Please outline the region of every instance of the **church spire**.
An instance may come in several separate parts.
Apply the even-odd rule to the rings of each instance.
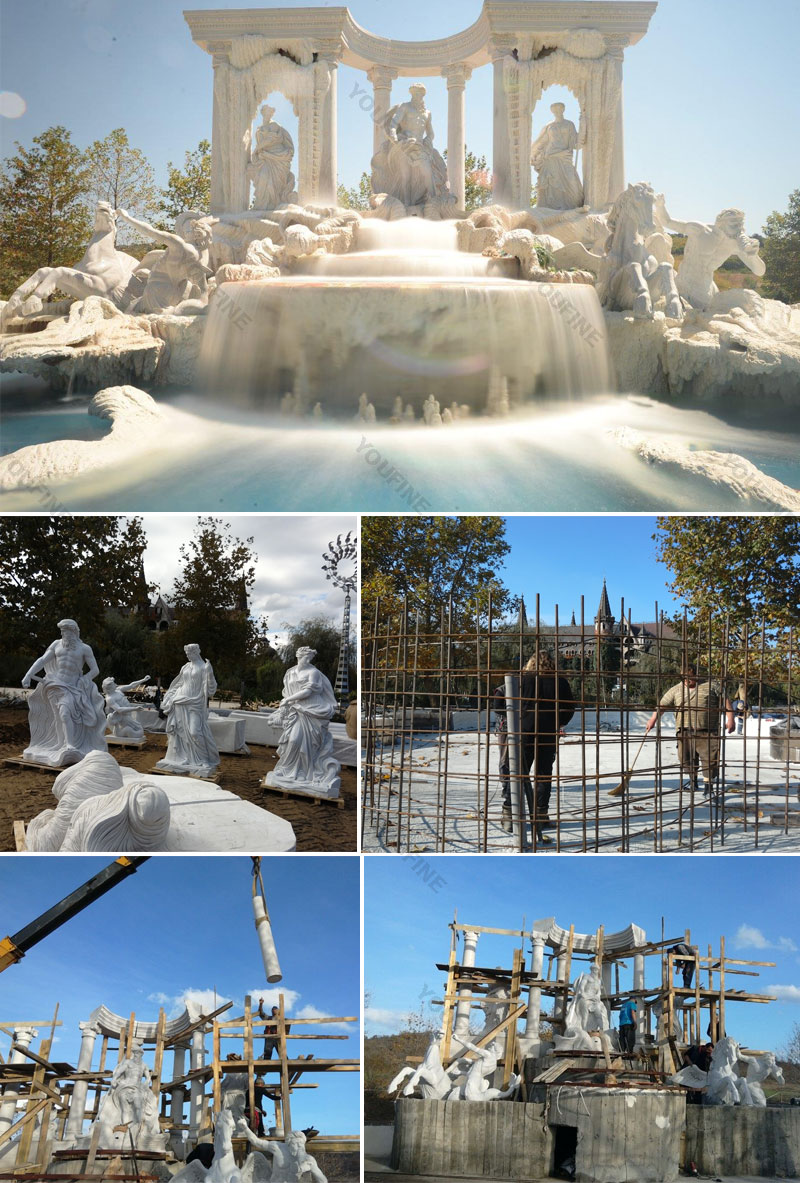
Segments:
[[[595,619],[595,629],[596,633],[610,633],[614,631],[614,617],[611,611],[607,590],[606,580],[604,578],[602,592],[598,609]]]

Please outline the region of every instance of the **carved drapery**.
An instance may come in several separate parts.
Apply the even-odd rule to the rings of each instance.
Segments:
[[[211,201],[213,213],[240,212],[249,208],[249,185],[247,170],[251,147],[251,128],[259,103],[276,90],[291,102],[299,124],[297,152],[299,198],[302,203],[319,201],[324,139],[330,132],[324,117],[327,97],[334,80],[335,63],[325,60],[314,61],[310,50],[303,46],[296,47],[298,60],[277,51],[277,45],[264,37],[246,36],[232,41],[225,49],[214,53],[214,110],[212,148],[212,178]]]

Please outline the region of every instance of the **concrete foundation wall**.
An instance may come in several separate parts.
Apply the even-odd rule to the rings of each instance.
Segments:
[[[581,1089],[553,1086],[550,1091],[549,1123],[577,1127],[576,1183],[668,1183],[679,1178],[681,1140],[686,1106],[684,1095],[670,1092],[621,1090]]]
[[[549,1175],[552,1155],[552,1135],[543,1126],[544,1106],[505,1101],[483,1102],[445,1102],[402,1098],[397,1103],[391,1166],[402,1173],[435,1176],[477,1177],[515,1179],[537,1179]]]
[[[720,1106],[688,1106],[686,1113],[686,1133],[685,1162],[694,1161],[701,1174],[722,1174],[758,1176],[775,1179],[800,1177],[800,1108],[786,1107],[749,1108]]]

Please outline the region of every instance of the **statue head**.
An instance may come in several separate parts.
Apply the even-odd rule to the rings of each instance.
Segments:
[[[69,646],[74,648],[79,644],[80,638],[80,631],[76,621],[69,619],[65,619],[58,622],[57,626],[61,633],[61,639]]]
[[[286,1137],[286,1146],[290,1153],[295,1157],[300,1157],[305,1151],[306,1138],[304,1133],[299,1130],[294,1130]]]
[[[635,232],[646,237],[657,230],[654,215],[655,192],[649,183],[631,183],[617,199],[608,215],[607,222],[609,234],[608,250],[616,234],[624,222],[632,222]]]
[[[745,215],[743,211],[735,208],[730,208],[722,211],[718,214],[715,220],[715,227],[719,229],[729,237],[735,238],[745,233]]]
[[[105,693],[109,693],[116,688],[116,683],[114,677],[106,677],[102,682],[102,688]]]
[[[424,109],[425,104],[424,101],[426,93],[426,87],[422,84],[415,84],[409,87],[412,104],[418,109]]]
[[[555,116],[557,120],[563,119],[565,110],[565,104],[561,102],[556,102],[551,105],[550,108],[551,113]]]
[[[317,651],[310,647],[306,646],[302,646],[296,650],[296,656],[298,663],[305,663],[307,664],[313,661]]]
[[[192,661],[195,657],[200,658],[200,648],[198,644],[194,643],[190,643],[184,646],[184,652],[188,659]]]
[[[276,109],[265,103],[260,108],[260,112],[263,125],[268,125],[271,121],[276,112]]]

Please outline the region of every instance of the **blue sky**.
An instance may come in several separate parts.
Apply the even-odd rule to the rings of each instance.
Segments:
[[[79,1023],[103,1002],[114,1012],[155,1021],[161,1003],[169,1014],[181,1012],[187,991],[209,1010],[229,999],[235,1000],[228,1018],[243,1014],[244,994],[263,995],[267,1006],[278,1002],[269,991],[284,990],[288,1013],[299,1016],[360,1014],[359,865],[357,857],[264,857],[261,870],[284,982],[268,988],[253,921],[251,897],[251,860],[247,857],[154,856],[133,875],[28,952],[23,960],[2,974],[1,1022],[50,1019],[56,1003],[61,1003],[54,1058],[75,1063],[80,1044]],[[11,936],[109,863],[109,858],[45,856],[0,858],[0,933]],[[318,1073],[319,1089],[295,1091],[292,1100],[293,1123],[300,1128],[313,1123],[325,1134],[356,1134],[359,1129],[360,1074],[338,1073],[333,1077]],[[346,1040],[322,1041],[313,1049],[317,1058],[359,1058],[359,1024],[329,1030],[331,1034],[353,1033]],[[2,1036],[2,1053],[7,1053],[7,1037]],[[39,1027],[39,1041],[49,1030]]]
[[[800,860],[789,856],[659,856],[593,857],[564,855],[548,862],[546,875],[534,869],[528,856],[364,856],[365,989],[369,996],[366,1035],[401,1030],[404,1016],[441,997],[445,975],[434,966],[447,962],[454,908],[461,924],[520,929],[551,915],[560,925],[581,932],[618,930],[633,922],[644,928],[649,939],[660,940],[663,916],[666,937],[682,939],[685,928],[704,952],[709,942],[717,954],[720,936],[725,935],[727,957],[776,962],[776,967],[762,969],[760,978],[731,978],[736,988],[780,995],[780,1001],[767,1004],[727,1004],[727,1032],[751,1048],[780,1049],[800,1019],[800,926],[796,904],[800,890]],[[514,944],[510,938],[481,935],[476,964],[510,966]],[[660,982],[660,960],[650,958],[646,983]]]
[[[731,204],[745,209],[749,230],[759,230],[770,210],[786,208],[788,195],[798,184],[793,132],[800,122],[800,99],[795,51],[800,37],[800,6],[793,0],[763,0],[757,7],[743,0],[661,0],[646,37],[626,53],[625,76],[627,179],[648,180],[665,193],[675,217],[709,219]],[[19,118],[1,118],[4,155],[53,124],[63,123],[82,147],[121,125],[152,161],[159,185],[166,183],[166,161],[182,162],[184,153],[210,134],[212,73],[209,57],[192,43],[181,9],[240,7],[217,0],[136,0],[2,0],[2,88],[22,97],[26,110]],[[407,0],[399,6],[380,0],[352,0],[349,6],[355,20],[371,32],[391,38],[426,40],[455,34],[472,24],[481,11],[480,0]],[[372,141],[371,116],[359,108],[356,84],[364,88],[365,76],[343,66],[339,82],[339,169],[341,181],[352,186],[369,166]],[[490,66],[476,72],[467,89],[467,142],[474,151],[491,157],[492,73]],[[446,87],[443,79],[428,80],[429,100],[440,149],[446,145]],[[568,118],[576,116],[574,99],[549,90],[535,116],[534,132],[543,124],[550,102],[565,97]],[[277,102],[278,116],[293,132],[297,124],[285,102]],[[395,83],[393,101],[404,99],[408,80]],[[291,0],[280,7],[303,7],[308,0]]]
[[[630,608],[634,622],[655,620],[655,600],[667,614],[679,608],[679,603],[668,591],[669,569],[656,560],[656,545],[652,538],[656,531],[656,517],[599,515],[595,517],[571,516],[556,517],[522,516],[506,518],[506,538],[511,548],[501,576],[513,595],[524,595],[529,623],[535,622],[535,593],[540,594],[540,617],[546,624],[555,622],[554,605],[559,604],[559,623],[569,624],[573,609],[580,622],[580,595],[585,597],[584,620],[591,623],[597,611],[604,577],[607,583],[612,612],[619,619],[623,596],[626,617]]]

